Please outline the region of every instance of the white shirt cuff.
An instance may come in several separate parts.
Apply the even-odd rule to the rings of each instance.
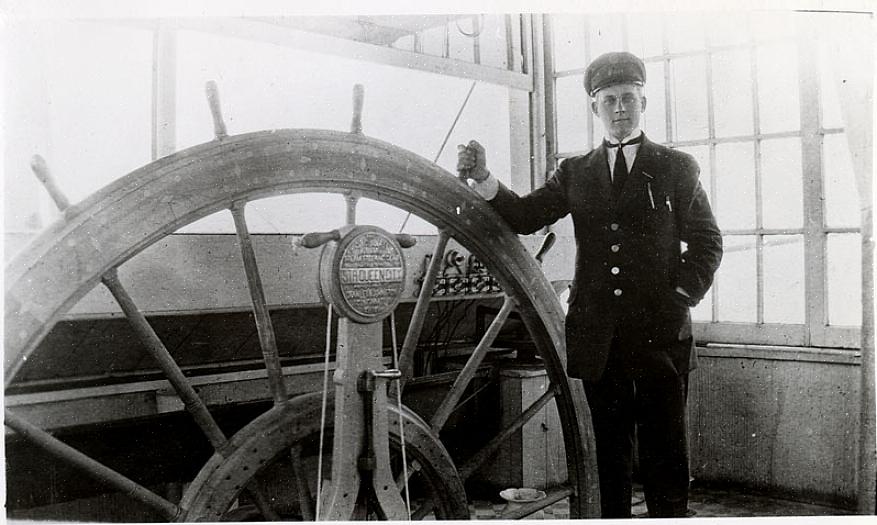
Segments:
[[[489,174],[487,178],[480,182],[477,182],[471,179],[468,180],[469,186],[479,195],[486,200],[491,200],[495,198],[498,192],[499,186],[498,180],[490,174]]]

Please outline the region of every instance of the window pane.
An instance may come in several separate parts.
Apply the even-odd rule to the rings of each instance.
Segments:
[[[737,45],[747,43],[750,37],[750,32],[748,15],[744,13],[723,12],[720,16],[715,16],[710,18],[707,34],[708,39],[711,46],[720,46]]]
[[[761,143],[761,156],[762,168],[761,172],[762,192],[762,223],[765,228],[803,228],[803,174],[801,164],[801,144],[799,138],[780,139],[766,140]]]
[[[709,153],[709,146],[704,145],[702,146],[680,147],[678,150],[691,154],[695,158],[700,169],[700,182],[712,202],[711,181],[711,175]]]
[[[609,52],[615,52],[623,50],[622,31],[622,25],[623,15],[619,13],[610,15],[596,15],[588,16],[590,39],[590,55],[593,60],[600,55]]]
[[[34,45],[42,46],[45,62],[33,66],[44,67],[47,100],[39,101],[47,107],[48,129],[39,131],[48,134],[49,151],[31,152],[43,155],[53,170],[62,191],[75,203],[114,180],[149,162],[151,158],[152,53],[153,37],[152,32],[91,22],[44,22],[42,36]]]
[[[465,35],[475,33],[475,29],[472,17],[464,17],[455,20],[449,24],[449,58],[471,63],[474,62],[474,38]]]
[[[502,69],[508,69],[508,59],[506,33],[506,20],[504,15],[488,15],[483,16],[482,20],[483,22],[479,43],[481,64]]]
[[[861,221],[860,212],[860,207],[852,164],[852,160],[845,133],[825,135],[823,145],[824,150],[823,162],[825,174],[825,195],[826,221],[829,226],[859,226]]]
[[[775,11],[759,10],[750,13],[750,21],[749,23],[753,37],[758,41],[774,41],[794,38],[796,30],[797,20],[799,16],[797,13],[789,11]]]
[[[178,229],[175,233],[217,233],[234,234],[236,230],[233,217],[228,209],[219,211],[193,222]],[[245,212],[249,228],[254,221],[252,210],[248,207]]]
[[[676,53],[694,51],[705,49],[705,41],[703,29],[705,21],[703,15],[676,13],[671,16],[665,16],[670,53]]]
[[[717,137],[751,135],[754,131],[753,122],[751,57],[749,48],[719,52],[712,55],[712,75],[714,103],[715,133]]]
[[[592,138],[592,142],[590,146],[593,149],[600,145],[605,135],[605,131],[602,123],[598,117],[588,107],[587,111],[591,119],[593,132]]]
[[[725,236],[724,241],[724,256],[716,277],[718,288],[718,321],[756,322],[757,313],[756,298],[757,293],[756,278],[756,259],[755,236]]]
[[[768,323],[804,323],[805,318],[804,271],[804,244],[802,235],[790,236],[765,236],[763,254],[764,278],[764,321]]]
[[[558,151],[563,152],[577,151],[589,149],[587,142],[587,122],[590,112],[588,108],[589,101],[582,84],[582,79],[580,75],[556,78],[556,111]]]
[[[420,33],[421,37],[421,49],[424,54],[435,56],[444,56],[445,42],[447,31],[447,26],[439,26],[424,30]]]
[[[797,46],[793,43],[764,45],[756,50],[760,132],[765,133],[800,130],[799,82],[797,68]]]
[[[861,236],[857,234],[829,234],[827,239],[828,259],[828,310],[829,324],[834,325],[860,326],[862,321],[861,274]]]
[[[405,224],[404,233],[422,235],[438,235],[438,230],[435,226],[413,214],[406,220],[407,212],[394,206],[381,202],[364,198],[359,201],[357,208],[357,223],[378,226],[391,233],[399,232],[403,223]]]
[[[832,67],[831,60],[831,53],[829,43],[822,39],[819,44],[820,92],[822,115],[822,127],[827,128],[844,127],[838,90],[836,75]]]
[[[554,43],[554,51],[555,71],[561,71],[586,67],[585,50],[585,31],[586,23],[584,17],[580,15],[562,14],[564,15],[552,15],[551,20]]]
[[[276,128],[318,128],[348,131],[352,112],[352,87],[359,82],[365,86],[365,99],[362,118],[365,134],[413,152],[429,160],[436,158],[443,141],[472,84],[469,80],[301,51],[268,44],[190,32],[180,32],[178,39],[178,144],[180,148],[212,140],[211,116],[203,96],[205,81],[217,79],[223,103],[223,111],[230,134]],[[456,168],[456,145],[475,138],[487,148],[491,171],[501,180],[510,181],[509,90],[505,87],[484,83],[478,83],[436,163],[453,174]],[[283,206],[269,206],[264,213],[266,227],[284,225],[282,229],[299,225],[299,221],[276,216],[286,211]],[[305,199],[302,214],[320,217],[325,203]]]
[[[203,96],[205,81],[215,80],[219,87],[223,112],[230,134],[266,129],[299,127],[349,130],[352,85],[363,80],[353,60],[341,60],[273,45],[195,32],[181,31],[178,35],[177,94],[178,127],[177,132],[178,150],[212,139],[211,117]],[[372,110],[374,93],[366,87],[363,121],[366,134],[371,134],[369,114]]]
[[[671,65],[673,92],[673,106],[674,140],[681,141],[697,139],[706,139],[708,134],[707,89],[705,65],[705,56],[699,56],[679,58],[671,61]]]
[[[663,61],[646,63],[646,84],[643,92],[647,99],[647,106],[642,116],[642,128],[651,140],[658,142],[666,142],[667,138],[666,128],[665,71]]]
[[[657,22],[654,15],[631,14],[627,18],[628,22],[629,48],[631,52],[644,59],[648,57],[654,57],[663,55],[662,33],[663,34],[662,24]]]
[[[223,103],[223,111],[230,134],[276,128],[313,128],[349,130],[352,108],[352,87],[358,83],[364,84],[365,98],[362,119],[365,134],[402,147],[433,161],[471,85],[469,80],[296,50],[274,45],[181,31],[178,40],[178,144],[180,148],[212,139],[211,116],[203,98],[204,82],[217,79]],[[501,177],[509,177],[509,109],[508,88],[480,82],[475,88],[438,162],[442,167],[454,173],[456,164],[456,144],[477,138],[488,149],[492,172]]]
[[[278,233],[288,233],[301,234],[317,231],[327,231],[344,225],[346,217],[346,203],[344,197],[337,193],[301,193],[265,198],[248,203],[245,210],[248,229],[253,234]],[[180,229],[178,233],[235,233],[235,226],[230,213],[223,211],[212,214]],[[394,230],[398,231],[401,220]]]
[[[716,144],[716,171],[717,195],[715,200],[716,213],[719,226],[722,230],[751,228],[755,228],[755,184],[754,151],[753,143],[744,143]]]
[[[691,309],[692,321],[711,322],[712,320],[712,293],[710,290],[697,306]]]
[[[414,35],[406,35],[399,38],[392,43],[390,47],[407,51],[415,51],[414,45],[415,41]]]

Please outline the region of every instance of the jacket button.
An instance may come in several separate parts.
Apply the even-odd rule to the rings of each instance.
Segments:
[[[617,296],[621,296],[623,292],[622,291],[621,289],[615,289],[614,291],[614,295]]]
[[[612,267],[610,271],[613,275],[618,275],[620,272],[620,268],[616,266],[617,267]]]
[[[611,223],[610,226],[610,230],[615,231],[617,231],[619,228],[619,224],[615,223]]]
[[[618,244],[613,244],[610,248],[610,249],[613,253],[617,253],[620,249],[620,245]]]

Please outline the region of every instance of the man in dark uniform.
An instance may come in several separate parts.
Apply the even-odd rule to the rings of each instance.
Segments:
[[[487,199],[517,233],[531,233],[571,213],[574,225],[577,253],[566,324],[568,375],[583,380],[595,430],[603,518],[631,518],[632,442],[636,426],[640,471],[650,517],[679,517],[687,513],[689,476],[685,412],[688,372],[694,367],[694,350],[689,309],[706,294],[722,256],[722,239],[705,193],[698,180],[699,168],[692,156],[649,141],[640,130],[640,118],[647,105],[642,91],[646,76],[643,61],[629,53],[609,53],[596,58],[585,71],[585,84],[592,110],[606,128],[603,144],[586,155],[565,159],[544,186],[524,196],[517,195],[493,178],[487,169],[484,149],[475,141],[459,148],[458,169],[470,179],[473,189]]]

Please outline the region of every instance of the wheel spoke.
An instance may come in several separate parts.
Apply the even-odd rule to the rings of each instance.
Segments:
[[[57,439],[6,409],[5,414],[5,424],[39,447],[56,457],[74,465],[93,477],[110,485],[122,492],[158,511],[168,520],[175,520],[179,515],[181,511],[180,507],[168,501],[123,475],[91,458]]]
[[[264,361],[266,368],[269,387],[275,404],[285,403],[288,397],[283,378],[282,368],[277,347],[275,333],[271,319],[254,251],[245,216],[244,205],[240,204],[230,208],[234,221],[247,279],[247,283],[250,294]]]
[[[292,474],[297,491],[302,518],[306,521],[315,521],[314,503],[312,499],[312,495],[306,479],[304,475],[304,469],[301,457],[302,447],[298,443],[290,449],[290,454],[292,469]]]
[[[345,216],[347,225],[352,225],[356,223],[356,215],[357,205],[361,197],[360,193],[354,192],[349,192],[344,194],[346,211]]]
[[[434,508],[434,506],[431,501],[426,501],[423,505],[412,511],[411,520],[413,521],[417,521],[425,519]]]
[[[545,406],[555,396],[555,392],[553,388],[549,389],[517,417],[504,429],[473,456],[459,469],[460,476],[464,480],[468,479],[499,447],[508,438],[515,432],[521,428]]]
[[[215,420],[207,409],[205,404],[195,391],[171,355],[119,280],[117,271],[113,269],[102,275],[102,282],[107,287],[118,303],[141,342],[150,354],[154,357],[186,407],[213,447],[216,451],[226,444],[227,440]]]
[[[168,351],[120,281],[116,270],[112,269],[102,276],[102,282],[107,287],[118,303],[141,342],[156,360],[188,410],[214,449],[219,452],[226,443],[227,439],[210,413],[202,399],[200,398]],[[249,490],[257,506],[264,516],[275,516],[258,485]]]
[[[272,508],[259,479],[254,477],[249,486],[245,488],[245,491],[252,499],[256,507],[264,518],[269,521],[280,521],[281,517]]]
[[[546,497],[537,501],[524,504],[522,504],[513,510],[507,512],[503,512],[500,519],[519,519],[530,515],[570,496],[574,494],[573,488],[566,486],[561,486],[547,492]]]
[[[444,426],[448,418],[455,408],[474,377],[489,348],[495,340],[510,313],[514,307],[515,303],[510,297],[506,297],[500,310],[472,353],[462,370],[430,421],[430,426],[435,432],[439,432]]]
[[[405,382],[413,376],[413,358],[427,314],[433,289],[441,263],[446,246],[450,238],[449,234],[441,229],[436,242],[436,245],[428,266],[423,277],[423,281],[400,353],[398,366],[402,373],[402,377],[399,381],[399,388],[404,388]]]
[[[413,460],[409,466],[408,464],[407,475],[407,479],[405,475],[405,470],[401,470],[396,477],[396,483],[397,487],[400,491],[406,488],[407,482],[423,468],[421,464],[417,460]]]

